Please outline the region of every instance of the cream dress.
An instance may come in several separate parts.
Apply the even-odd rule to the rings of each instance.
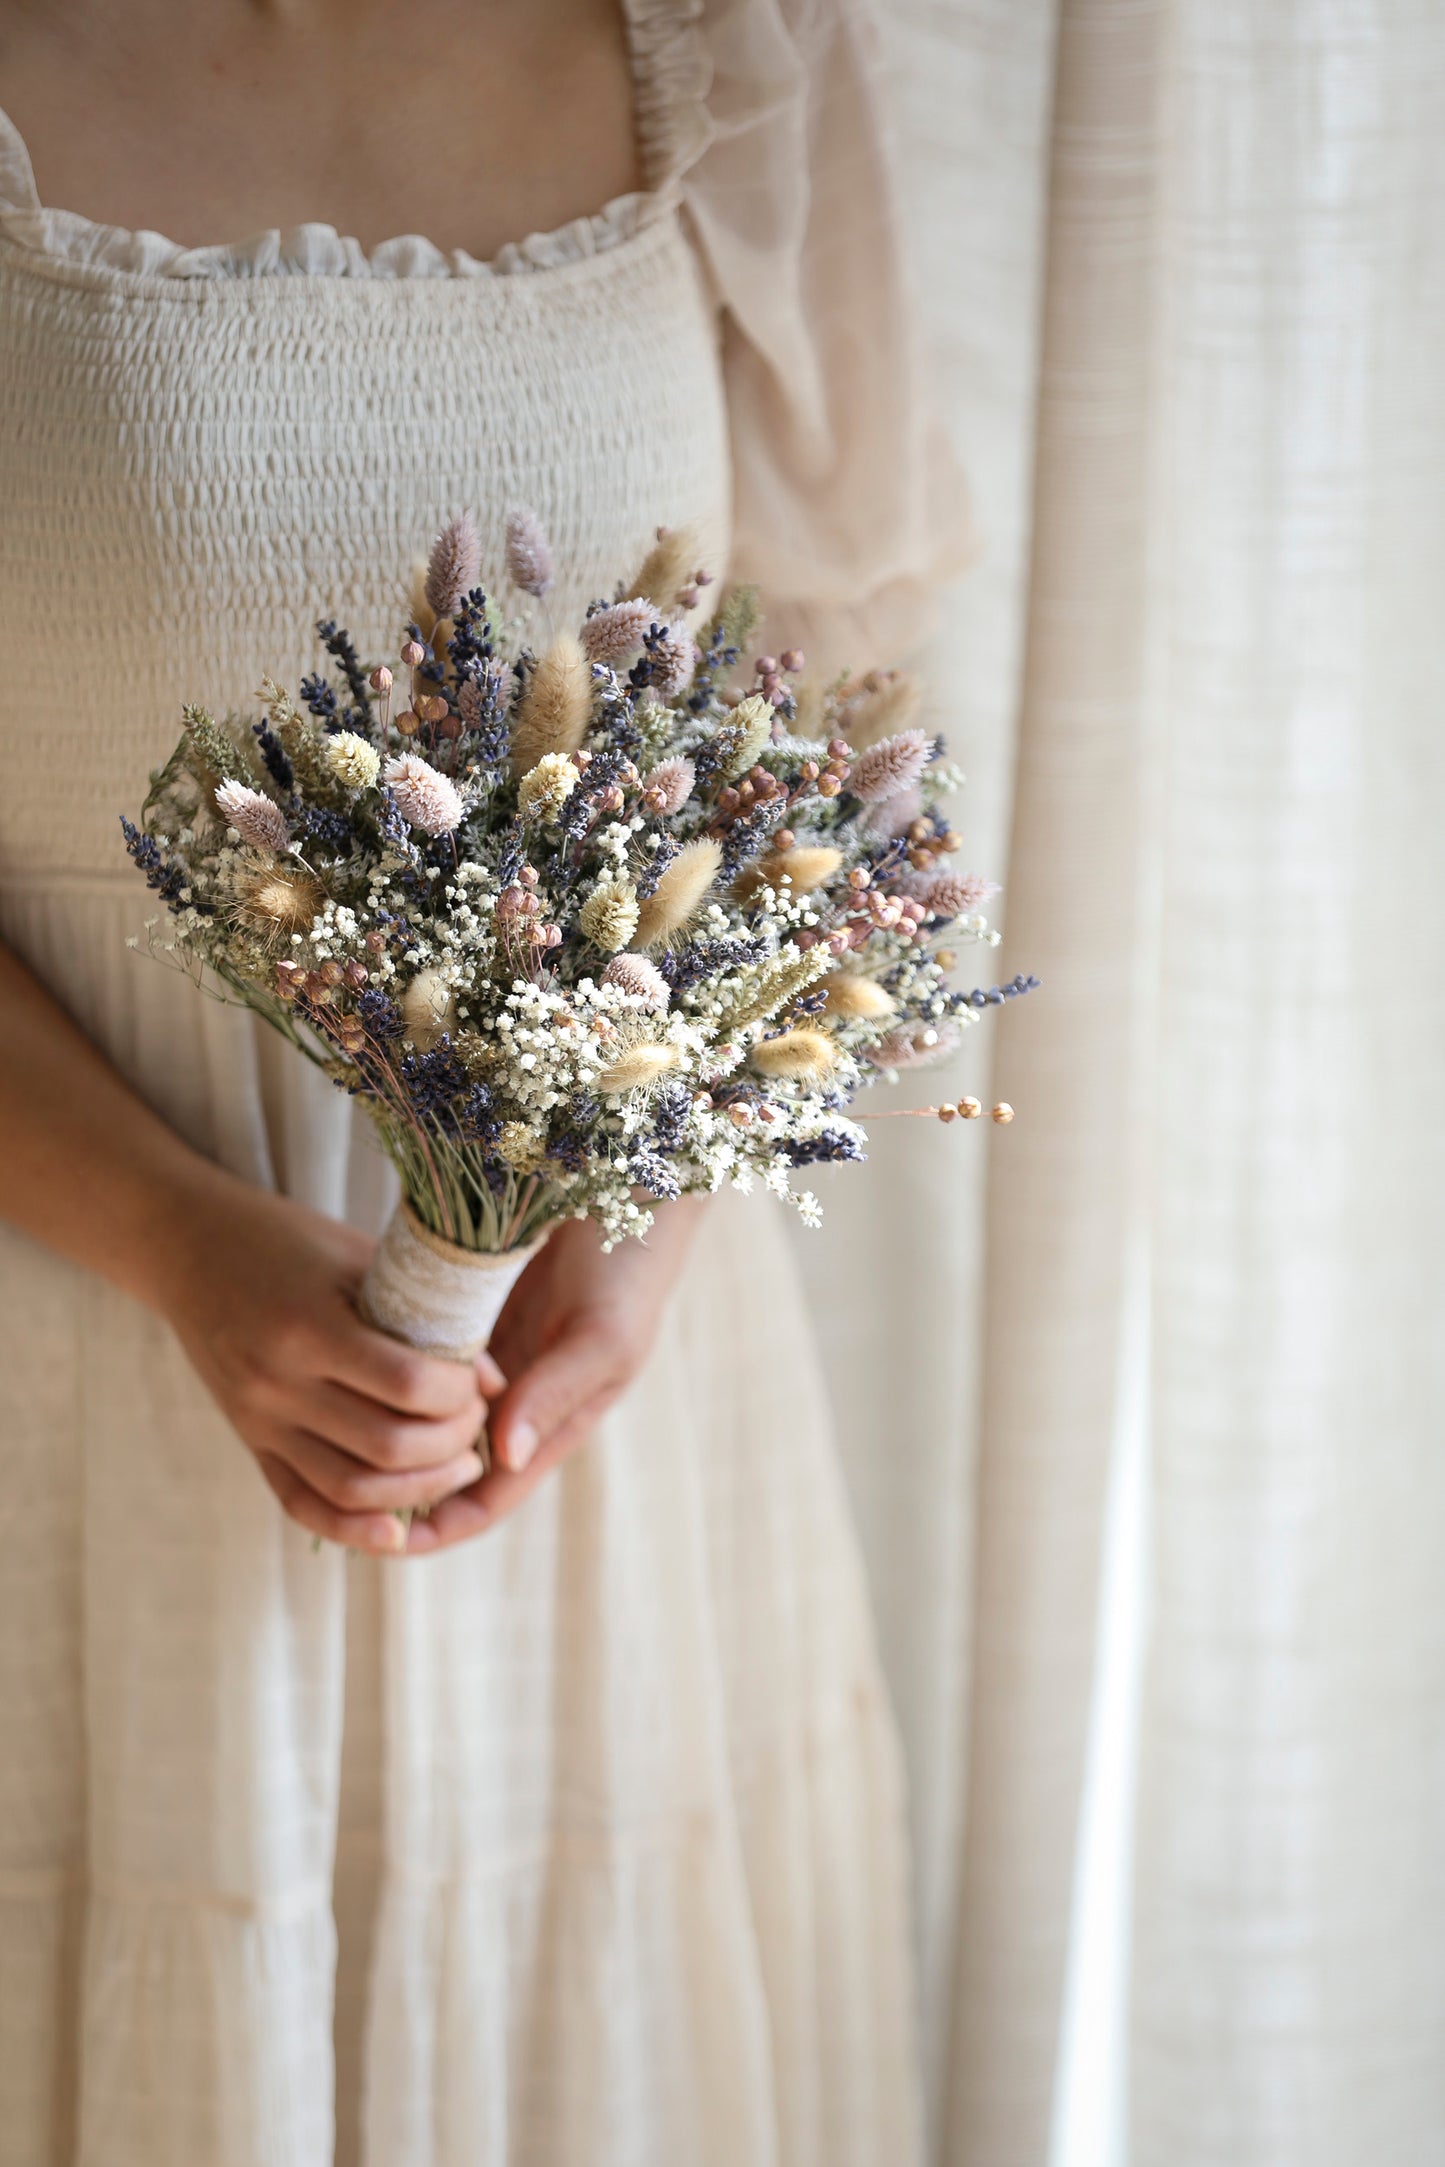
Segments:
[[[157,1318],[9,1230],[0,1233],[0,2162],[11,2167],[806,2167],[908,2167],[919,2141],[898,1761],[816,1362],[775,1203],[725,1198],[714,1208],[651,1365],[593,1443],[496,1534],[425,1562],[348,1561],[287,1522]],[[126,945],[150,904],[120,852],[118,821],[174,738],[183,697],[243,707],[266,667],[292,683],[316,661],[308,623],[334,611],[372,654],[393,647],[402,567],[457,505],[475,510],[496,564],[506,508],[530,503],[554,536],[570,614],[636,564],[658,521],[699,526],[710,561],[762,581],[777,600],[770,633],[866,658],[911,630],[912,604],[954,549],[954,499],[920,416],[913,331],[899,283],[865,30],[847,5],[631,5],[645,191],[484,264],[407,236],[371,254],[319,225],[198,250],[43,208],[14,128],[0,132],[0,927],[135,1086],[193,1143],[243,1176],[376,1228],[389,1177],[346,1102],[262,1028]]]

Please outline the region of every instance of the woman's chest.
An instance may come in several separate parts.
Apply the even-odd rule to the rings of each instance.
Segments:
[[[322,615],[348,622],[364,656],[392,652],[405,616],[408,567],[451,511],[470,507],[483,534],[486,566],[500,566],[504,518],[518,503],[533,507],[550,530],[567,585],[555,603],[568,616],[634,569],[659,522],[697,528],[702,555],[721,571],[728,541],[728,451],[714,318],[684,239],[670,223],[611,253],[558,272],[479,280],[232,280],[170,294],[124,281],[96,288],[0,270],[0,489],[7,506],[0,589],[12,660],[0,705],[8,771],[38,755],[33,717],[49,709],[45,759],[77,765],[97,818],[92,843],[111,861],[110,825],[173,737],[181,699],[245,707],[264,670],[291,681],[316,663],[311,627]],[[27,848],[0,806],[0,858]]]

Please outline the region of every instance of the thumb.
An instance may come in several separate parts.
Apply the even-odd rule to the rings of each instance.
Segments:
[[[515,1471],[524,1468],[549,1441],[563,1431],[573,1416],[584,1408],[613,1395],[626,1380],[626,1363],[619,1336],[597,1318],[578,1317],[513,1383],[495,1407],[489,1426],[490,1440],[501,1464]]]

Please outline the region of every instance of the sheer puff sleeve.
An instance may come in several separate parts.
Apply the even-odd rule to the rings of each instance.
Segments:
[[[883,66],[874,22],[865,0],[704,0],[693,17],[707,69],[706,132],[681,185],[687,216],[720,305],[734,475],[733,580],[756,583],[763,594],[769,646],[801,645],[813,672],[900,661],[929,629],[933,591],[977,554],[965,489],[934,399],[921,320],[910,285],[884,106]]]

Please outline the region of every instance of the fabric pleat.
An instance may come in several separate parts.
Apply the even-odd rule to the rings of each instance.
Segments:
[[[588,1450],[483,1542],[390,1567],[320,1551],[281,1512],[160,1320],[15,1234],[0,1234],[4,1527],[16,1567],[0,1577],[0,2162],[20,2167],[915,2167],[921,2148],[902,1769],[828,1413],[830,1395],[775,1204],[723,1198],[712,1211],[654,1360]],[[316,662],[308,625],[335,613],[369,656],[394,644],[409,564],[456,506],[472,505],[492,564],[512,504],[534,508],[566,573],[551,608],[565,622],[639,565],[659,522],[694,532],[702,565],[727,570],[736,477],[773,473],[768,497],[738,489],[754,538],[785,514],[796,565],[829,569],[805,600],[825,614],[887,592],[914,623],[960,529],[953,484],[931,461],[901,280],[872,295],[892,242],[862,9],[758,3],[751,46],[737,10],[639,0],[630,11],[646,199],[486,266],[443,259],[410,238],[369,258],[325,228],[192,252],[42,207],[15,131],[0,129],[0,592],[8,654],[0,714],[0,930],[140,1093],[191,1143],[238,1174],[377,1233],[395,1185],[349,1103],[245,1013],[201,996],[144,927],[153,900],[124,861],[118,826],[173,743],[182,699],[249,710],[263,669],[292,685]],[[834,217],[873,221],[852,279],[821,275],[825,224],[787,221],[762,254],[726,235],[751,209],[724,141],[750,101],[772,158],[812,161]],[[89,665],[58,696],[50,625],[58,594],[81,597]],[[856,310],[883,298],[889,335],[862,379],[851,376]],[[802,359],[795,405],[778,435],[766,375]],[[847,144],[866,120],[869,151],[849,186]]]

